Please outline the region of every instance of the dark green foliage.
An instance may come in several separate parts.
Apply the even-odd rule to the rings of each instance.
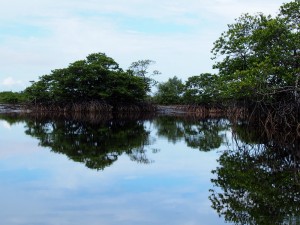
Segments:
[[[106,92],[108,102],[113,103],[134,103],[139,102],[145,100],[146,94],[144,87],[146,87],[144,80],[139,77],[133,76],[126,73],[113,73],[115,74],[111,74],[110,79],[107,81]]]
[[[158,84],[158,90],[154,97],[155,101],[156,102],[160,104],[178,104],[182,103],[182,98],[184,89],[184,85],[181,80],[174,76],[173,78],[169,78],[167,82],[162,83]]]
[[[25,94],[22,92],[14,92],[8,91],[10,92],[0,92],[0,103],[11,104],[23,103],[26,102],[27,99]]]
[[[214,47],[212,51],[216,59],[221,56],[221,60],[215,62],[214,68],[219,70],[220,82],[219,90],[222,97],[232,99],[242,99],[258,101],[267,101],[272,102],[280,100],[297,100],[299,96],[299,72],[300,36],[299,19],[300,5],[299,1],[293,1],[283,5],[280,9],[280,13],[274,18],[260,14],[254,16],[247,14],[243,15],[237,19],[235,23],[228,26],[228,30],[222,34],[220,38],[214,43]]]
[[[195,76],[189,77],[185,84],[185,90],[183,98],[184,98],[184,102],[188,104],[197,104],[208,103],[217,101],[218,97],[218,79],[217,75],[212,74],[208,73],[203,73],[205,74],[200,74],[199,76]]]
[[[89,55],[85,60],[77,61],[71,64],[66,68],[53,70],[51,74],[40,77],[39,81],[35,82],[29,87],[25,91],[31,100],[36,103],[47,103],[62,104],[76,102],[101,101],[114,105],[126,103],[135,103],[143,101],[145,99],[146,95],[147,84],[144,79],[128,72],[124,72],[114,60],[103,53],[97,53]]]

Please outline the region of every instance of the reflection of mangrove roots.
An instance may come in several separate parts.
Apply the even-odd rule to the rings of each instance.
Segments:
[[[175,106],[168,106],[162,107],[165,112],[171,111],[169,112],[172,112],[168,114],[183,114],[191,116],[192,115],[199,118],[222,118],[220,117],[226,118],[224,117],[229,118],[233,120],[245,119],[247,117],[248,113],[248,109],[245,107],[240,107],[236,106],[230,107],[217,106],[195,105],[179,105]]]
[[[50,103],[46,104],[46,103],[41,104],[27,105],[24,109],[33,111],[34,112],[51,112],[60,113],[73,112],[71,113],[86,112],[92,113],[99,112],[152,112],[156,110],[156,108],[154,105],[145,103],[134,105],[129,104],[127,105],[119,105],[113,106],[104,102],[98,101],[91,101],[87,102],[74,103],[54,104]]]
[[[92,101],[90,102],[74,103],[56,104],[52,104],[50,103],[46,104],[42,104],[26,105],[27,109],[29,109],[34,112],[41,112],[39,113],[46,112],[54,112],[58,113],[75,112],[94,112],[98,111],[105,112],[111,112],[112,110],[112,106],[102,102]]]
[[[113,119],[122,120],[152,120],[154,115],[152,112],[146,113],[139,112],[129,113],[122,113],[100,112],[57,112],[55,113],[47,111],[37,111],[39,112],[23,113],[1,113],[2,117],[7,118],[13,118],[21,120],[29,119],[45,121],[48,120],[66,120],[78,121],[86,123],[95,124],[100,124]]]

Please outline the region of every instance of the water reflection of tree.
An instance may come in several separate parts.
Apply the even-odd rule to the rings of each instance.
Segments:
[[[184,140],[189,147],[201,150],[202,151],[209,151],[218,148],[223,143],[224,139],[224,131],[228,130],[229,125],[227,120],[221,119],[210,119],[182,117],[158,117],[154,122],[154,124],[157,129],[157,135],[167,138],[168,141],[175,143],[179,141]]]
[[[228,221],[238,224],[256,224],[260,225],[275,224],[300,224],[300,158],[299,149],[300,139],[295,135],[291,134],[288,136],[279,133],[269,136],[267,131],[263,130],[262,132],[256,127],[247,127],[250,132],[248,137],[243,129],[240,126],[235,129],[234,145],[231,145],[230,149],[224,152],[219,159],[220,166],[212,172],[217,175],[212,181],[216,187],[212,192],[210,198],[214,209]],[[257,138],[255,144],[255,135]]]
[[[147,148],[151,141],[150,132],[144,125],[144,120],[107,119],[91,120],[87,119],[83,120],[74,119],[41,117],[24,117],[18,120],[26,123],[26,134],[39,139],[39,145],[45,147],[49,147],[53,152],[65,154],[72,160],[83,163],[90,168],[99,170],[109,166],[118,159],[121,154],[127,154],[131,159],[140,163],[151,163],[151,160],[146,156]],[[16,118],[6,117],[10,121],[16,121]]]

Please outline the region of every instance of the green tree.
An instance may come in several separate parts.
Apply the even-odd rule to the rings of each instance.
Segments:
[[[182,98],[184,90],[184,85],[181,79],[178,79],[175,75],[173,78],[169,78],[167,82],[162,83],[158,84],[158,89],[154,97],[155,101],[160,104],[178,104],[182,103]]]
[[[52,78],[47,75],[45,75],[41,77],[40,76],[39,81],[35,82],[32,82],[32,85],[29,87],[25,89],[25,93],[26,93],[30,101],[35,102],[33,103],[42,102],[47,102],[52,100],[53,95],[50,91],[50,84],[49,84],[51,79]]]
[[[139,77],[133,76],[129,74],[125,73],[113,73],[115,74],[111,74],[105,88],[105,92],[108,96],[108,102],[114,105],[120,103],[125,104],[132,103],[130,104],[138,103],[146,99],[146,92],[144,88],[146,86],[143,80]]]
[[[157,81],[152,78],[153,76],[161,74],[158,70],[154,70],[150,75],[148,70],[151,65],[155,64],[155,61],[147,59],[148,60],[139,60],[135,62],[132,62],[132,63],[127,71],[135,76],[143,78],[145,85],[145,89],[147,93],[151,91],[151,87],[152,87],[157,84]]]
[[[185,84],[185,90],[183,98],[184,98],[184,102],[190,104],[194,104],[209,103],[217,101],[218,97],[218,76],[213,74],[208,73],[204,73],[197,76],[195,76],[189,77]]]
[[[299,75],[299,56],[300,52],[299,35],[299,17],[300,5],[299,1],[294,1],[282,5],[280,12],[276,17],[266,16],[262,14],[254,15],[245,14],[238,18],[235,23],[228,26],[228,30],[222,34],[220,38],[214,43],[214,47],[212,51],[215,59],[221,59],[215,62],[214,68],[219,70],[220,82],[220,92],[223,98],[270,101],[277,101],[282,99],[291,100],[298,96],[299,89],[298,85]]]
[[[290,32],[289,35],[289,49],[291,50],[290,54],[287,55],[289,64],[290,66],[286,67],[286,69],[289,69],[289,73],[291,77],[291,83],[295,82],[294,83],[294,96],[296,101],[299,97],[299,90],[300,68],[300,17],[299,13],[300,9],[300,2],[299,0],[295,0],[295,1],[282,5],[280,8],[279,18],[281,19]]]
[[[26,95],[22,92],[17,92],[7,91],[3,91],[5,92],[0,92],[0,103],[11,104],[22,103],[26,102]]]
[[[84,60],[80,60],[70,64],[67,68],[52,70],[51,74],[40,77],[39,81],[35,82],[25,90],[31,100],[40,103],[48,103],[63,104],[73,102],[104,101],[114,105],[126,103],[135,103],[143,101],[146,96],[146,85],[143,78],[135,76],[128,72],[124,72],[114,60],[103,53],[95,53],[90,55]]]

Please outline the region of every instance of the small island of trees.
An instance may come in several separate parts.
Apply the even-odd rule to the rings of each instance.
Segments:
[[[81,60],[70,64],[67,68],[53,70],[51,74],[42,76],[37,82],[32,82],[31,86],[25,89],[24,93],[29,101],[36,106],[44,107],[47,110],[54,108],[57,110],[63,109],[78,110],[109,110],[122,106],[126,106],[139,105],[145,102],[147,93],[150,89],[151,79],[142,76],[132,69],[125,71],[111,58],[102,53],[95,53],[87,56],[85,60]],[[138,70],[139,63],[134,67]]]

